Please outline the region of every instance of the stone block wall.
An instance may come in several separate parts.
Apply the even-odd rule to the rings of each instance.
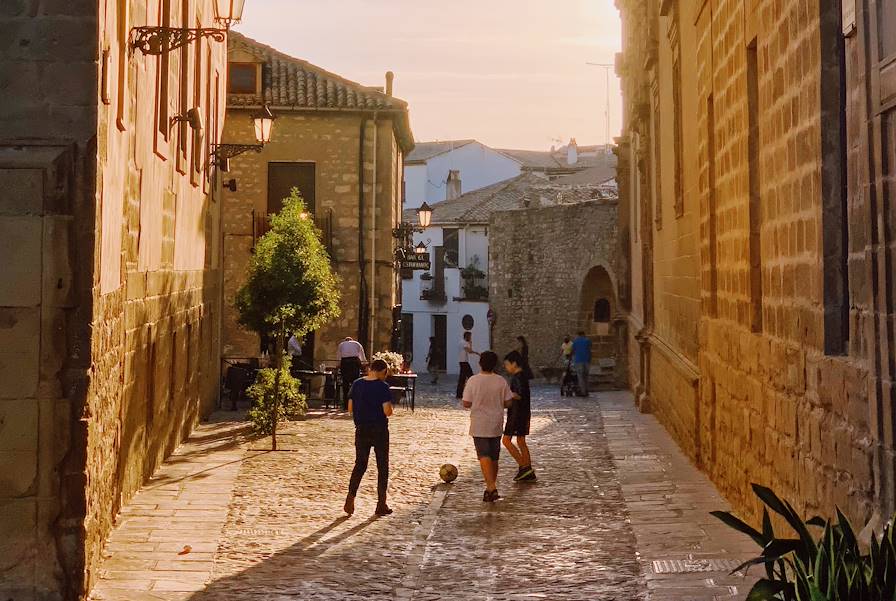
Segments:
[[[632,248],[622,288],[644,282],[644,297],[632,296],[630,324],[644,316],[645,335],[630,337],[633,380],[661,421],[736,507],[755,519],[760,509],[748,486],[754,481],[772,487],[806,514],[831,514],[837,505],[857,521],[893,511],[893,437],[888,433],[894,399],[892,331],[893,300],[877,291],[892,288],[893,271],[874,268],[891,247],[892,215],[870,200],[873,193],[889,199],[890,189],[865,175],[870,172],[888,172],[894,137],[886,135],[894,110],[870,82],[880,75],[861,57],[878,55],[878,47],[864,47],[863,29],[871,23],[892,36],[896,23],[862,19],[874,4],[857,2],[857,29],[843,28],[839,4],[734,0],[669,3],[644,0],[623,6],[624,52],[619,62],[626,107],[626,128],[620,146],[620,170],[633,173],[620,201]],[[679,171],[686,193],[681,216],[672,220],[668,195],[668,162],[641,152],[647,133],[679,114],[690,136]],[[655,75],[676,43],[683,64],[696,66],[682,75],[682,95],[676,99],[669,81]],[[873,106],[879,118],[867,118],[865,106]],[[865,130],[880,136],[868,146]],[[654,223],[637,218],[650,209]],[[839,101],[839,88],[845,87],[846,102]]]
[[[4,596],[26,600],[74,594],[83,551],[80,546],[83,525],[85,424],[80,419],[88,380],[90,334],[87,321],[78,320],[81,310],[90,311],[89,295],[85,300],[82,282],[91,275],[76,259],[90,259],[92,236],[77,227],[88,205],[75,183],[89,165],[79,161],[78,147],[73,144],[45,144],[0,146],[0,260],[8,269],[0,287],[0,430],[0,552],[4,558],[0,572],[0,592]]]
[[[497,318],[493,333],[493,349],[501,355],[513,349],[517,335],[525,335],[530,345],[530,363],[537,372],[537,367],[558,365],[561,345],[564,335],[574,336],[579,329],[588,329],[582,309],[583,286],[593,268],[603,267],[615,290],[617,251],[617,207],[615,201],[590,201],[575,204],[497,212],[491,218],[489,228],[489,303]],[[615,308],[617,303],[614,297],[610,304]]]
[[[163,102],[156,84],[163,61],[128,49],[130,30],[156,11],[143,2],[47,3],[24,0],[0,5],[0,87],[4,92],[4,109],[0,118],[0,260],[7,267],[0,292],[0,337],[6,350],[0,358],[0,505],[0,549],[6,559],[0,569],[0,595],[22,601],[82,598],[88,589],[106,537],[119,509],[215,401],[218,385],[217,317],[220,313],[216,239],[217,211],[199,137],[187,128],[173,125],[159,112]],[[169,55],[167,111],[171,117],[194,105],[214,116],[212,78],[224,69],[224,45],[206,41]],[[211,24],[212,2],[202,0],[186,25]],[[154,411],[147,410],[147,392],[164,380],[160,365],[168,366],[169,383],[159,387]],[[216,128],[209,123],[206,141],[218,139]],[[147,345],[168,350],[147,356]],[[178,27],[179,11],[170,24]]]
[[[238,192],[224,192],[223,208],[224,242],[224,357],[253,357],[259,354],[258,336],[239,326],[233,302],[236,292],[244,283],[254,241],[252,224],[253,216],[266,214],[268,163],[280,161],[315,162],[316,218],[332,215],[332,263],[341,281],[342,315],[315,334],[315,362],[335,358],[336,346],[346,336],[359,337],[360,272],[363,266],[367,281],[367,294],[374,294],[370,335],[374,352],[388,348],[392,324],[391,306],[400,303],[399,284],[392,260],[395,241],[391,232],[401,219],[401,152],[396,142],[390,120],[378,118],[375,147],[372,115],[278,111],[272,140],[261,152],[242,155],[232,161],[230,176],[237,180]],[[224,140],[233,143],[249,143],[255,138],[249,111],[230,109],[225,123]],[[364,262],[359,265],[359,188],[361,180],[359,169],[363,169]],[[375,229],[376,276],[371,278],[371,227]],[[376,155],[376,205],[375,227],[372,208],[374,151]],[[359,151],[362,121],[364,121],[364,163],[359,165]],[[371,341],[369,337],[363,344],[370,351]]]

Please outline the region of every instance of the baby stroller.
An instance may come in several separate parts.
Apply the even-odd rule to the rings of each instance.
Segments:
[[[560,392],[561,396],[577,396],[580,392],[578,383],[578,379],[573,369],[572,360],[567,359],[565,369],[560,379]]]

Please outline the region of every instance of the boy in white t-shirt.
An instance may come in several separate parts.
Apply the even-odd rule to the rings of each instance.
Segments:
[[[483,497],[483,502],[494,502],[501,498],[497,490],[497,477],[505,408],[511,404],[513,396],[505,378],[493,372],[498,364],[498,357],[493,351],[485,351],[480,356],[479,366],[482,372],[468,379],[463,391],[463,407],[470,409],[470,428],[469,432],[473,439],[486,487]]]

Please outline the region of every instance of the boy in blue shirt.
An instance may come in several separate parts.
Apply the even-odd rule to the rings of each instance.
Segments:
[[[381,360],[376,360],[371,363],[368,375],[355,381],[351,386],[348,402],[348,411],[352,414],[355,425],[355,445],[356,455],[354,468],[350,479],[349,490],[343,510],[350,516],[354,513],[354,501],[362,478],[367,469],[371,447],[375,453],[378,475],[377,493],[378,501],[375,513],[378,517],[388,515],[393,511],[386,505],[386,496],[388,484],[389,456],[389,440],[388,419],[393,413],[391,390],[386,382],[388,371],[386,363]]]

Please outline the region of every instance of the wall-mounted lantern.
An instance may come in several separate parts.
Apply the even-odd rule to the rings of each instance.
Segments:
[[[229,171],[229,159],[250,151],[260,152],[271,139],[273,122],[275,117],[266,105],[260,113],[252,116],[257,144],[218,144],[213,146],[209,159],[223,172]]]
[[[418,221],[421,228],[425,229],[430,226],[433,213],[433,209],[425,202],[417,209]]]
[[[145,55],[161,55],[200,39],[204,37],[208,37],[218,42],[224,42],[226,33],[233,23],[238,23],[241,19],[246,0],[215,0],[215,21],[224,27],[214,28],[200,28],[149,26],[136,27],[131,30],[131,48],[138,49]]]

